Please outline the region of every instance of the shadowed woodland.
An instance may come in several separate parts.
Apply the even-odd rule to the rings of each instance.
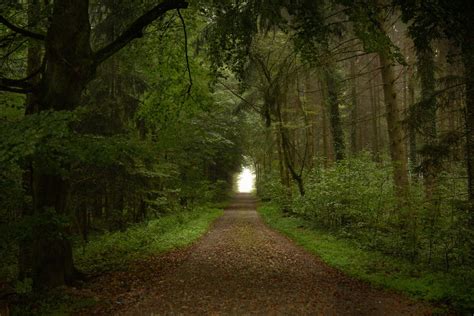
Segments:
[[[237,254],[233,263],[220,258],[242,283],[238,262],[257,260],[260,270],[273,271],[268,262],[257,257],[280,247],[282,256],[296,251],[266,226],[286,235],[326,263],[315,264],[305,255],[293,262],[277,258],[275,266],[285,273],[281,285],[293,289],[296,268],[327,271],[330,281],[357,284],[354,301],[366,294],[385,303],[369,313],[442,313],[468,313],[474,310],[474,2],[467,0],[254,0],[163,0],[4,0],[0,5],[0,315],[77,314],[107,314],[120,312],[119,307],[103,307],[106,300],[117,302],[114,280],[149,279],[150,268],[137,269],[144,263],[163,271],[190,257],[178,270],[185,275],[201,267],[196,279],[205,272],[224,273],[199,265],[209,251],[223,251],[217,241],[219,234]],[[259,215],[268,226],[262,225],[247,197],[234,197],[236,177],[244,166],[254,171]],[[325,264],[361,280],[424,302],[411,311],[399,309],[391,298],[355,281],[348,281]],[[287,306],[272,312],[358,314],[357,309],[319,309],[310,303],[307,311]],[[213,312],[222,313],[270,312],[241,304],[231,310],[236,295]],[[180,275],[165,290],[177,296]],[[100,284],[107,285],[110,297],[99,296]],[[141,311],[129,301],[122,311]],[[186,309],[160,309],[155,311],[193,313]],[[143,310],[151,313],[156,306],[150,303]],[[316,294],[305,288],[300,291],[309,297]],[[128,289],[138,299],[146,294]],[[261,253],[249,246],[262,244]],[[152,292],[155,287],[149,283],[144,292]],[[235,229],[236,235],[230,235],[226,228]],[[199,308],[194,313],[213,313]]]

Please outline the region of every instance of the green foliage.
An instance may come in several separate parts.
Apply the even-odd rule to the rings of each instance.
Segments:
[[[473,259],[470,253],[472,231],[469,227],[469,212],[465,204],[458,198],[465,189],[465,184],[461,178],[456,177],[454,171],[439,174],[439,189],[436,193],[435,200],[429,203],[423,200],[423,189],[420,184],[413,184],[411,193],[405,205],[402,209],[394,197],[390,165],[372,161],[368,154],[346,159],[328,168],[323,168],[321,164],[310,173],[305,180],[306,195],[302,197],[296,194],[289,200],[289,194],[282,191],[276,177],[268,179],[266,185],[258,187],[260,195],[266,199],[270,199],[283,210],[292,210],[293,214],[308,221],[315,228],[330,232],[340,237],[350,239],[359,244],[361,248],[380,251],[390,256],[408,259],[415,263],[430,266],[431,269],[448,271],[464,266]]]
[[[257,180],[256,187],[257,191],[260,198],[264,201],[272,201],[278,205],[280,205],[282,209],[288,210],[292,208],[292,204],[291,193],[288,188],[283,185],[279,180],[279,175],[275,173],[270,175],[264,175]]]
[[[30,278],[26,278],[23,280],[18,280],[15,284],[15,289],[16,293],[21,294],[26,294],[31,292],[32,290],[32,279]]]
[[[198,207],[198,208],[164,216],[142,224],[138,224],[129,228],[123,232],[110,232],[93,238],[89,243],[76,246],[74,255],[77,265],[83,271],[90,273],[99,273],[105,271],[126,269],[127,265],[130,261],[142,258],[188,245],[201,236],[208,228],[213,221],[222,214],[222,210],[206,207]]]
[[[69,126],[75,117],[75,113],[63,111],[56,112],[47,111],[40,113],[26,116],[18,120],[9,120],[0,126],[0,164],[4,166],[7,164],[22,162],[27,158],[33,156],[40,156],[44,164],[47,161],[59,161],[66,158],[62,156],[67,145],[67,140],[71,138]]]
[[[190,70],[193,80],[191,90],[188,77],[182,25],[176,14],[172,13],[149,27],[140,45],[131,44],[102,64],[97,71],[97,75],[83,94],[81,106],[74,111],[45,111],[25,116],[25,97],[8,93],[0,95],[0,257],[0,281],[14,279],[18,273],[18,250],[20,242],[28,240],[34,227],[43,229],[55,227],[48,231],[65,238],[86,240],[105,232],[109,236],[148,221],[178,213],[185,209],[192,209],[212,201],[223,201],[232,189],[232,175],[239,168],[241,160],[241,142],[240,117],[233,114],[233,105],[218,88],[212,86],[208,62],[192,48],[206,23],[194,7],[183,11],[188,33]],[[111,42],[135,17],[129,11],[139,7],[136,2],[99,0],[91,3],[93,31],[92,44],[95,49]],[[50,220],[60,219],[52,213],[34,214],[34,175],[31,170],[35,173],[57,176],[67,185],[67,208],[61,218],[61,224],[41,221],[44,216],[50,215]],[[169,222],[167,230],[176,224],[176,234],[181,225],[194,215],[180,215],[183,219]],[[24,69],[19,67],[13,77],[24,78]],[[25,51],[21,50],[17,55],[22,58],[24,67]]]
[[[23,115],[23,109],[25,98],[23,95],[12,93],[0,93],[0,122],[8,120],[21,118]]]
[[[356,242],[346,239],[339,238],[320,229],[315,228],[314,223],[300,217],[284,215],[275,204],[264,204],[258,210],[266,223],[292,239],[309,251],[319,256],[328,264],[353,276],[369,282],[409,294],[414,297],[436,302],[449,303],[461,310],[474,310],[474,271],[470,269],[458,269],[449,273],[441,272],[434,272],[430,269],[407,261],[390,257],[383,252],[364,249]]]
[[[307,176],[306,196],[295,200],[295,212],[309,218],[322,227],[330,228],[341,228],[351,232],[375,225],[374,219],[388,217],[395,206],[393,195],[393,190],[390,180],[391,170],[389,164],[381,165],[373,162],[367,154],[357,158],[344,160],[327,169],[319,167]],[[379,212],[387,212],[383,214]]]
[[[472,24],[472,2],[466,0],[462,1],[423,1],[397,0],[393,2],[398,5],[402,13],[402,18],[406,23],[410,23],[409,30],[416,43],[423,44],[433,39],[446,38],[452,40],[461,47],[470,45],[472,43],[466,43],[466,37],[469,33],[470,27]]]
[[[340,2],[350,8],[346,12],[351,22],[352,22],[355,35],[361,40],[365,52],[371,53],[369,52],[381,53],[403,65],[406,63],[398,47],[394,45],[384,28],[383,24],[390,21],[385,21],[388,12],[387,8],[383,7],[375,0],[368,0],[355,1],[341,0]]]
[[[11,314],[14,315],[31,316],[42,315],[65,316],[73,314],[77,310],[95,305],[98,302],[92,298],[83,298],[79,299],[71,295],[65,291],[64,287],[60,287],[43,293],[30,293],[24,298],[27,299],[27,303],[22,305],[16,305],[11,308]]]
[[[87,244],[78,240],[74,246],[74,256],[78,268],[87,273],[93,275],[109,271],[125,270],[134,261],[175,249],[187,246],[203,235],[217,218],[222,215],[222,210],[209,206],[205,206],[187,210],[183,210],[147,222],[135,225],[122,232],[110,232],[94,236]],[[82,308],[96,304],[96,300],[89,298],[80,299],[76,296],[70,296],[61,288],[43,293],[31,293],[31,279],[27,279],[15,282],[15,289],[27,303],[20,305],[15,305],[12,311],[13,315],[69,315]]]

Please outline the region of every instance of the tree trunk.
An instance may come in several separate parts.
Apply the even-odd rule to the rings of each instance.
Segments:
[[[421,83],[422,117],[419,121],[423,122],[422,123],[425,147],[423,158],[423,175],[425,190],[425,197],[428,202],[433,201],[433,196],[437,186],[437,167],[435,163],[437,152],[432,151],[437,142],[436,111],[435,83],[435,74],[434,53],[429,43],[423,43],[421,48],[419,44],[417,48],[418,69],[420,76]]]
[[[410,164],[412,167],[413,178],[417,180],[418,176],[415,171],[415,167],[417,166],[417,148],[416,129],[414,125],[409,123],[408,128],[409,154]],[[408,89],[408,97],[409,107],[413,107],[415,103],[415,81],[413,77],[413,69],[411,65],[409,70]]]
[[[376,94],[376,88],[373,86],[375,85],[372,78],[369,81],[370,102],[371,110],[370,108],[371,114],[371,118],[372,140],[372,151],[373,159],[377,162],[380,158],[379,138],[378,127],[378,108]]]
[[[275,136],[277,145],[279,173],[280,175],[280,183],[284,186],[288,188],[290,188],[290,183],[285,168],[283,155],[283,151],[281,141],[281,137],[279,132],[276,128],[275,131]]]
[[[386,116],[389,139],[389,147],[393,168],[393,174],[396,194],[400,202],[404,203],[407,196],[409,184],[408,180],[407,159],[404,137],[400,117],[400,110],[397,98],[397,93],[395,87],[395,76],[393,66],[387,52],[383,51],[378,53],[380,63],[382,76],[384,97],[386,110]]]
[[[351,59],[350,67],[351,77],[353,78],[352,82],[351,91],[351,100],[350,121],[351,121],[350,138],[351,152],[354,156],[358,151],[357,136],[357,129],[358,109],[357,86],[356,71],[356,67],[354,59]]]
[[[324,159],[324,163],[325,167],[329,167],[329,163],[333,161],[333,157],[329,143],[329,139],[330,133],[327,122],[326,103],[327,103],[326,90],[321,81],[320,83],[321,97],[322,100],[321,105],[321,113],[320,118],[321,116],[322,138],[322,151]]]
[[[31,240],[25,239],[20,242],[19,257],[19,279],[21,280],[31,276],[33,259],[32,256],[32,245]],[[27,74],[31,74],[37,72],[41,66],[41,44],[36,40],[30,39],[28,43],[27,58]],[[38,0],[29,0],[27,13],[28,15],[28,25],[36,25],[39,21],[39,14],[41,11],[41,6]],[[32,187],[33,183],[32,174],[32,165],[31,160],[25,163],[23,178],[23,187],[27,196],[33,196]],[[33,114],[38,111],[37,107],[38,105],[37,94],[32,93],[27,94],[25,108],[25,115]],[[32,204],[24,202],[22,216],[32,215]],[[39,83],[40,78],[39,73],[28,80],[31,84],[36,85]]]
[[[337,83],[333,73],[329,70],[325,72],[325,78],[328,96],[327,95],[329,109],[331,132],[332,132],[335,155],[336,161],[344,160],[345,154],[345,149],[344,136],[340,118],[339,103]]]
[[[468,181],[468,199],[470,204],[471,214],[471,225],[474,226],[474,75],[474,45],[472,33],[467,32],[465,43],[463,47],[462,54],[465,74],[466,94],[466,117],[465,121],[466,131],[466,157]]]
[[[38,93],[32,95],[37,101],[37,108],[39,112],[52,109],[57,110],[73,110],[80,102],[80,98],[85,85],[93,76],[92,53],[89,42],[90,34],[90,27],[88,13],[88,1],[61,0],[63,1],[55,1],[51,23],[47,33],[45,49],[46,66],[39,87]],[[61,233],[53,234],[48,233],[51,224],[45,224],[34,228],[32,274],[34,287],[52,287],[73,281],[78,275],[73,265],[72,248],[69,240]],[[52,210],[58,215],[66,214],[69,185],[61,176],[48,173],[40,169],[33,169],[33,208],[36,215],[41,216],[50,216],[45,213]]]
[[[82,93],[86,85],[94,76],[97,66],[125,46],[134,39],[143,35],[143,28],[170,10],[181,8],[187,8],[188,3],[184,1],[166,1],[157,5],[137,19],[113,42],[93,54],[90,43],[89,0],[55,0],[50,22],[45,41],[45,65],[40,82],[33,92],[33,97],[37,102],[37,111],[54,110],[74,110],[80,103]],[[50,234],[52,220],[49,224],[37,225],[33,232],[33,253],[35,260],[32,264],[33,275],[32,275],[34,287],[51,287],[71,282],[78,274],[73,265],[71,245],[64,232]],[[34,214],[45,219],[50,219],[52,211],[54,216],[66,214],[67,208],[69,186],[66,180],[59,175],[37,168],[33,172],[33,206]],[[67,170],[68,166],[61,166]]]
[[[290,174],[292,178],[297,184],[298,189],[301,196],[305,195],[302,173],[304,169],[302,165],[299,173],[297,172],[296,167],[295,159],[292,150],[288,133],[288,129],[284,126],[284,122],[280,103],[275,104],[278,121],[278,129],[280,138],[282,153],[285,164],[287,170]]]

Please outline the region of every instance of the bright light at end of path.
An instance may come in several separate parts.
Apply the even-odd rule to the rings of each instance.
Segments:
[[[254,189],[255,179],[255,175],[251,169],[245,167],[238,176],[237,184],[238,186],[238,192],[243,193],[249,193],[253,191]]]

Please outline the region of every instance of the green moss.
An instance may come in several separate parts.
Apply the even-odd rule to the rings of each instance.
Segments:
[[[268,204],[263,204],[258,210],[264,220],[267,224],[290,238],[310,252],[317,255],[330,266],[337,268],[354,277],[371,282],[375,285],[392,289],[405,293],[415,298],[436,302],[447,303],[461,310],[474,310],[474,276],[472,271],[454,271],[447,273],[430,271],[425,267],[414,265],[407,261],[393,258],[378,252],[361,249],[355,243],[348,240],[337,238],[329,234],[310,227],[308,222],[300,218],[286,217],[275,206]]]

